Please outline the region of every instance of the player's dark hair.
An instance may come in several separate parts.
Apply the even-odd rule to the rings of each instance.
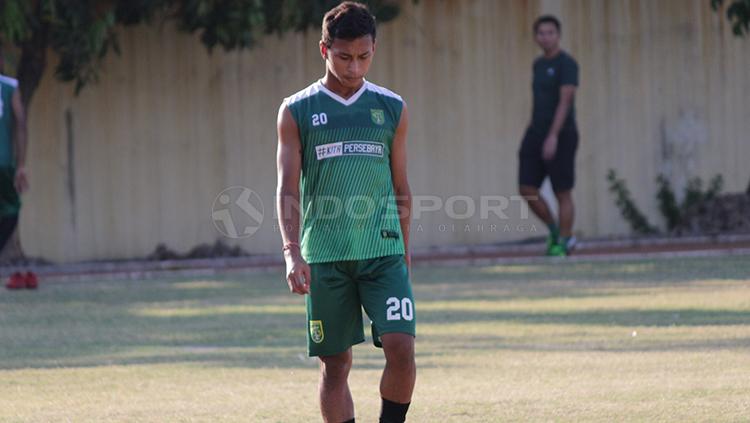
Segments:
[[[353,40],[370,34],[374,42],[376,36],[376,25],[375,18],[366,6],[363,4],[351,1],[345,1],[332,9],[325,14],[322,25],[322,41],[326,46],[330,48],[336,38],[347,40]]]
[[[541,25],[545,23],[549,23],[554,24],[559,34],[561,31],[561,24],[558,18],[553,15],[542,15],[535,20],[533,27],[534,33],[536,33]]]

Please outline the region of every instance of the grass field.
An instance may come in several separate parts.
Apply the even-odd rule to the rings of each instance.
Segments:
[[[449,268],[416,268],[414,276],[418,324],[417,359],[419,370],[410,422],[575,421],[746,421],[750,416],[750,257],[727,258],[600,263],[572,263]],[[204,278],[106,282],[47,283],[37,292],[0,292],[0,421],[21,422],[221,422],[319,422],[316,400],[317,364],[305,356],[303,298],[288,294],[279,272]],[[378,381],[383,362],[380,351],[366,343],[354,348],[355,362],[351,382],[359,422],[376,422],[379,404]]]

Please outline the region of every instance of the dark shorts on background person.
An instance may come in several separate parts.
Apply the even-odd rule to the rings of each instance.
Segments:
[[[545,178],[549,176],[554,192],[563,192],[571,190],[575,183],[575,159],[579,137],[577,129],[564,129],[559,133],[557,151],[552,161],[545,161],[542,157],[543,144],[547,134],[529,128],[526,132],[519,151],[519,185],[540,188]]]
[[[21,204],[20,197],[15,187],[15,168],[11,167],[0,167],[0,216],[18,215],[20,210]]]
[[[11,167],[0,167],[0,250],[2,250],[12,235],[18,223],[18,216],[21,205],[20,198],[15,188],[15,169]]]

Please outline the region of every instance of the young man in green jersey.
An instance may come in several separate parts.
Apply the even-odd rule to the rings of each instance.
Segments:
[[[414,357],[415,309],[409,277],[410,256],[408,248],[411,199],[406,170],[406,139],[408,120],[406,107],[400,95],[364,80],[375,53],[375,18],[363,4],[344,2],[327,13],[323,20],[320,52],[325,62],[325,76],[305,89],[285,99],[278,113],[278,177],[277,204],[288,286],[292,292],[306,296],[309,355],[319,357],[321,375],[319,386],[320,408],[324,422],[354,422],[354,407],[347,380],[352,363],[351,346],[364,341],[362,307],[369,316],[374,344],[383,348],[386,363],[380,384],[382,402],[380,422],[404,422],[417,376]]]
[[[536,42],[543,51],[543,55],[535,60],[533,67],[533,107],[531,121],[523,140],[519,153],[519,182],[521,195],[525,197],[531,209],[550,229],[547,246],[547,254],[553,256],[566,256],[576,244],[572,233],[574,210],[572,194],[575,177],[575,156],[578,144],[578,134],[575,118],[574,97],[578,82],[578,65],[572,57],[560,48],[561,24],[554,16],[546,15],[537,19],[533,27]],[[559,224],[554,219],[545,200],[540,196],[539,188],[548,175],[559,206]]]

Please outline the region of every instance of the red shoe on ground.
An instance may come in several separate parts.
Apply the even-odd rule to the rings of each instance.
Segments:
[[[24,289],[27,285],[26,282],[26,278],[20,272],[16,272],[11,275],[7,284],[5,285],[7,289],[12,290]]]
[[[28,289],[37,289],[38,285],[38,278],[36,274],[30,271],[29,271],[27,272],[26,272],[24,280],[25,280],[25,287]]]

